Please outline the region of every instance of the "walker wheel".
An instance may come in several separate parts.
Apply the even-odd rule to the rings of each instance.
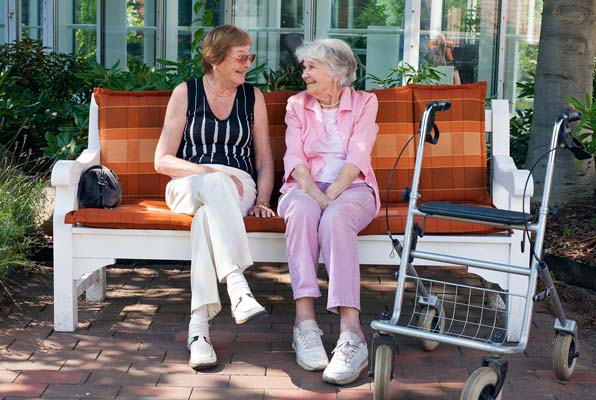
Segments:
[[[460,400],[493,400],[491,399],[501,400],[502,396],[502,390],[497,397],[495,397],[496,387],[498,379],[498,376],[495,370],[489,367],[483,367],[474,371],[467,380],[460,398]]]
[[[556,339],[553,354],[553,368],[557,377],[561,380],[568,380],[572,375],[575,368],[577,357],[576,353],[577,351],[577,346],[576,339],[573,334],[562,332],[558,332]]]
[[[437,309],[427,306],[422,309],[422,314],[418,318],[418,328],[422,330],[430,331],[434,333],[443,333],[445,325],[445,313],[442,304],[440,314],[441,315],[437,316]],[[418,341],[423,350],[428,352],[433,351],[439,346],[439,342],[425,339],[418,339]]]
[[[381,345],[377,347],[375,354],[374,380],[373,385],[373,400],[384,400],[389,399],[389,387],[391,379],[391,374],[393,357],[392,350],[388,345]]]

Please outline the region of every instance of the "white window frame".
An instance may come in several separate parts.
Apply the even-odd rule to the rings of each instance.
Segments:
[[[176,61],[178,57],[177,40],[179,31],[184,28],[178,27],[178,1],[156,0],[157,20],[156,18],[155,57]],[[72,4],[72,0],[43,0],[43,45],[58,52],[66,52],[73,46],[66,41],[70,40],[63,30],[74,27],[65,23],[68,19],[68,9],[73,9],[63,4]],[[419,45],[421,0],[405,0],[403,61],[413,66],[419,66]],[[323,25],[329,25],[332,0],[304,0],[304,36],[307,41],[326,35],[332,27]],[[504,80],[506,69],[505,58],[507,54],[507,43],[505,35],[508,2],[513,0],[498,0],[500,14],[498,18],[496,62],[497,64],[495,81],[497,97],[502,98],[505,93]],[[5,26],[7,42],[20,37],[18,21],[20,0],[6,0]],[[97,61],[104,59],[103,50],[108,43],[103,43],[103,36],[105,16],[101,13],[103,3],[110,0],[97,0]],[[233,23],[233,0],[223,0],[224,23]],[[126,67],[126,42],[124,29],[124,39],[119,41],[124,43],[124,53],[120,57],[120,67]],[[432,0],[440,3],[445,0]],[[117,44],[122,48],[122,43]]]

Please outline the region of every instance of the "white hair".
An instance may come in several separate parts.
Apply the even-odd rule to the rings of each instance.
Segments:
[[[357,62],[352,50],[348,44],[342,40],[338,39],[319,39],[312,42],[306,43],[296,49],[296,58],[301,64],[305,61],[316,61],[324,63],[328,66],[331,75],[339,77],[339,87],[345,87],[350,86],[356,79]]]

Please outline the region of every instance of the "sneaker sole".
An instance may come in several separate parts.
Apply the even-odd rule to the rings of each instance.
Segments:
[[[253,319],[263,319],[267,317],[268,315],[267,311],[263,308],[258,310],[257,310],[240,320],[236,319],[236,317],[233,311],[232,312],[232,316],[235,320],[236,324],[240,325],[245,323]]]
[[[368,360],[366,359],[364,363],[359,367],[358,372],[354,375],[356,376],[349,377],[342,380],[337,380],[333,378],[328,376],[323,373],[322,380],[327,383],[338,385],[344,385],[352,383],[356,381],[359,377],[361,373],[368,365]]]
[[[322,363],[314,367],[307,365],[299,360],[299,359],[296,355],[296,362],[299,366],[305,370],[310,371],[317,371],[324,370],[328,365],[329,361],[325,362],[327,363]],[[295,352],[295,347],[294,343],[292,343],[292,347]]]
[[[210,361],[198,363],[192,364],[194,363],[189,362],[189,364],[193,370],[197,371],[202,370],[209,369],[215,367],[217,364],[217,360],[213,361]]]

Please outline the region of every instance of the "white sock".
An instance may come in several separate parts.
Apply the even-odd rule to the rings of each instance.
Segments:
[[[188,337],[190,341],[194,336],[206,336],[208,339],[209,337],[208,309],[206,304],[197,309],[192,312],[189,324],[189,333]]]
[[[250,289],[242,271],[238,267],[226,276],[226,281],[228,294],[230,298],[232,305],[236,304],[238,300],[242,295],[246,294],[251,293]]]

